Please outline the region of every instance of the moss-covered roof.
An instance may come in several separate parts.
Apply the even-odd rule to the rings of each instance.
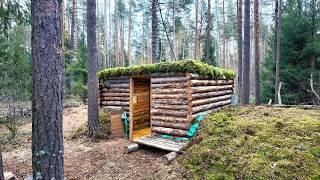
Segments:
[[[154,64],[133,65],[128,67],[118,67],[101,70],[98,74],[99,78],[106,79],[109,77],[139,75],[158,73],[196,73],[200,75],[207,76],[223,78],[233,78],[237,75],[233,71],[220,68],[209,65],[200,61],[192,60],[181,60],[183,61],[170,62],[166,62]]]

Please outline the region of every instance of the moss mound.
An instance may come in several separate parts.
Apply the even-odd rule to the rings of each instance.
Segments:
[[[305,110],[292,108],[288,109],[278,108],[256,107],[245,107],[218,113],[210,116],[200,134],[197,138],[198,143],[190,148],[182,161],[191,172],[194,179],[320,179],[320,113],[316,110]]]
[[[103,139],[108,138],[111,133],[111,117],[110,112],[104,109],[100,109],[99,114],[99,131],[96,138],[101,139]],[[88,132],[87,126],[87,122],[83,124],[78,128],[76,129],[75,130],[70,136],[70,138],[74,139],[88,135],[87,134],[87,130]]]
[[[171,73],[169,72],[178,73],[188,73],[186,72],[195,73],[205,76],[217,77],[226,78],[233,78],[237,75],[233,71],[220,68],[208,65],[208,64],[193,60],[182,60],[184,61],[168,62],[153,64],[135,65],[127,67],[119,67],[101,70],[98,74],[99,78],[105,79],[109,77],[118,76],[139,75],[157,73]]]

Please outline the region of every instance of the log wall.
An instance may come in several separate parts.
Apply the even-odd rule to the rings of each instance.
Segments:
[[[129,95],[130,97],[129,90],[129,77],[120,77],[122,78],[114,79],[100,80],[100,91],[99,89],[100,95],[100,100],[99,98],[100,103],[100,107],[108,108],[109,109],[115,111],[121,111],[126,110],[124,111],[129,111]]]

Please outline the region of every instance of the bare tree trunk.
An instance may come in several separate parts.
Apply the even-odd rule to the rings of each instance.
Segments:
[[[276,69],[275,78],[275,103],[279,104],[279,100],[277,94],[279,92],[280,74],[280,43],[281,25],[281,0],[275,0],[275,38],[275,54],[274,52],[275,58],[275,65]]]
[[[100,46],[101,48],[100,41],[100,27],[99,18],[99,14],[97,14],[97,69],[98,71],[101,67],[101,51]],[[98,10],[97,12],[99,12]]]
[[[63,1],[59,0],[31,0],[32,36],[31,42],[32,46],[32,113],[32,169],[34,179],[64,179],[64,160],[63,155],[64,153],[62,123],[62,114],[63,108],[62,104],[63,98],[63,76],[64,62],[62,44],[63,19],[62,15],[63,5]]]
[[[242,103],[245,104],[249,104],[250,88],[250,0],[245,0],[244,2],[245,7],[244,16],[244,51],[242,65],[243,63],[243,72],[243,78],[242,97]]]
[[[110,39],[112,39],[111,36],[112,38],[111,25],[111,9],[110,0],[108,3],[108,11],[109,27],[109,35]],[[107,61],[108,67],[112,67],[113,63],[112,65],[111,56],[112,53],[110,48],[110,53],[107,59]],[[110,47],[112,47],[112,40],[110,40]],[[107,54],[109,53],[108,51]],[[107,41],[108,43],[108,40]]]
[[[152,11],[151,9],[152,13],[152,63],[157,63],[157,46],[158,40],[157,31],[158,23],[157,12],[158,4],[158,0],[152,0]]]
[[[98,98],[98,80],[96,75],[97,73],[97,60],[96,29],[96,0],[87,0],[87,36],[88,58],[88,137],[94,138],[96,137],[98,132],[99,125]]]
[[[108,60],[108,28],[107,13],[107,3],[106,1],[108,0],[104,0],[104,62],[103,64],[104,68],[108,67],[108,62],[107,64]]]
[[[120,65],[119,58],[119,46],[118,37],[119,31],[118,33],[119,29],[118,31],[119,27],[118,28],[119,24],[119,15],[117,2],[118,1],[114,0],[115,8],[115,13],[114,11],[115,19],[115,33],[114,31],[115,35],[115,62],[116,66],[119,66]]]
[[[77,16],[77,0],[72,0],[73,3],[72,8],[71,29],[71,42],[72,52],[73,50],[72,55],[72,61],[75,62],[76,58],[77,47],[78,39],[78,32],[77,27],[78,23]]]
[[[206,43],[206,60],[207,64],[212,65],[211,57],[210,46],[211,43],[210,42],[211,40],[210,39],[211,33],[210,35],[211,29],[211,0],[208,0],[208,4],[207,17],[207,30],[206,34],[207,32]]]
[[[225,68],[226,66],[226,42],[225,37],[226,39],[225,33],[224,31],[223,33],[223,48],[222,52],[223,50],[222,55],[223,53],[222,62],[222,67]],[[222,26],[223,32],[225,28],[225,23],[226,25],[225,20],[225,0],[222,0],[222,7],[223,5],[222,9],[223,23],[223,28]]]
[[[240,103],[241,105],[242,89],[242,78],[243,74],[242,70],[242,0],[238,0],[237,5],[237,27],[238,37],[237,41],[238,45],[238,103]]]
[[[120,23],[121,27],[120,29],[120,33],[121,49],[121,57],[122,67],[125,67],[125,57],[124,42],[124,23],[123,18]]]
[[[3,164],[2,155],[1,146],[0,148],[0,180],[4,180],[4,176],[3,172],[4,172],[3,168]]]
[[[132,0],[129,0],[129,8],[128,23],[129,21],[128,28],[128,63],[130,67],[131,64],[131,12]]]
[[[259,26],[259,0],[254,0],[254,34],[255,58],[255,89],[256,105],[260,105],[261,103],[261,99],[260,82],[260,50],[259,39],[260,35]]]
[[[175,23],[176,19],[175,20],[176,8],[176,0],[173,0],[173,38],[172,47],[173,51],[171,59],[174,60],[175,60],[175,56],[174,58],[176,51],[176,34],[175,36],[176,31],[176,27]]]
[[[199,0],[196,0],[195,4],[196,2],[195,12],[196,10],[195,14],[196,12],[196,20],[195,35],[195,46],[194,59],[197,60],[198,58],[198,38],[199,40],[198,35],[198,6]]]

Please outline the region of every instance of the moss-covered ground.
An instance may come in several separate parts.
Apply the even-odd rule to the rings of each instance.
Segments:
[[[194,140],[194,145],[189,148],[185,156],[180,159],[185,166],[192,173],[193,179],[320,179],[320,113],[319,109],[311,110],[306,110],[294,108],[254,107],[239,107],[211,115],[203,124],[201,132]]]

